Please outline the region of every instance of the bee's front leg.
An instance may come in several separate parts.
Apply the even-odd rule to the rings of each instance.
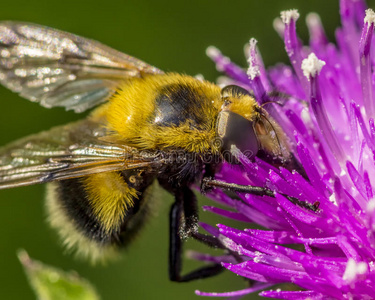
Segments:
[[[196,197],[189,187],[182,187],[175,192],[175,201],[171,207],[170,216],[170,236],[169,259],[169,276],[171,281],[185,282],[193,280],[212,276],[220,273],[223,269],[220,264],[216,264],[209,266],[207,266],[191,272],[185,275],[181,276],[182,264],[183,241],[187,238],[192,236],[196,238],[200,236],[198,232],[198,210]]]

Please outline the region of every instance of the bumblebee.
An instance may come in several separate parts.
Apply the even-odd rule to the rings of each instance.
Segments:
[[[181,254],[184,238],[193,237],[207,244],[221,246],[218,241],[198,233],[198,211],[196,198],[191,188],[196,183],[210,188],[216,186],[240,191],[272,195],[272,191],[263,188],[233,185],[213,179],[222,162],[239,164],[232,150],[236,147],[250,159],[257,156],[292,170],[297,164],[289,151],[284,134],[249,92],[237,86],[229,86],[222,89],[214,84],[185,75],[164,72],[135,58],[119,52],[92,40],[43,26],[18,22],[0,22],[0,80],[3,85],[22,96],[47,108],[60,107],[80,113],[99,105],[86,119],[20,139],[0,149],[0,189],[47,182],[47,207],[49,224],[55,228],[66,246],[93,261],[103,260],[115,256],[118,250],[129,244],[134,235],[140,230],[149,212],[156,183],[174,195],[175,199],[170,212],[169,276],[172,281],[186,281],[213,275],[221,271],[221,266],[215,264],[181,276]]]

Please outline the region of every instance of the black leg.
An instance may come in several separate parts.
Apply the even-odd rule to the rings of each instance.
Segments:
[[[180,222],[182,215],[182,204],[176,196],[176,202],[172,205],[170,213],[170,235],[169,240],[170,238],[169,253],[169,276],[171,281],[180,281],[180,276],[182,264],[181,260],[182,246],[182,240],[179,233],[180,229]]]
[[[220,274],[225,269],[220,265],[222,264],[211,264],[213,265],[206,266],[193,271],[181,277],[178,281],[179,282],[188,282],[194,280],[201,279],[214,276]]]
[[[198,214],[198,205],[196,197],[192,190],[189,188],[185,188],[183,191],[182,199],[183,203],[183,207],[185,223],[184,226],[183,231],[179,231],[182,238],[187,238],[198,232],[198,223],[199,219]]]
[[[262,196],[265,195],[272,197],[276,197],[275,196],[274,192],[266,188],[254,186],[234,184],[235,183],[228,183],[221,181],[208,178],[204,178],[202,184],[202,188],[201,188],[203,192],[211,188],[217,187],[225,189],[230,191],[246,193]],[[307,209],[315,212],[319,210],[319,201],[312,204],[304,201],[300,201],[299,199],[283,194],[288,200],[294,204]]]
[[[216,165],[211,163],[212,164],[205,164],[203,177],[201,181],[201,183],[200,190],[203,195],[205,192],[205,181],[206,179],[210,179],[214,178],[216,171]]]
[[[183,276],[181,275],[182,265],[183,241],[190,236],[209,244],[214,245],[219,243],[212,240],[214,239],[198,233],[198,216],[197,201],[193,192],[187,187],[181,187],[175,194],[175,201],[171,208],[170,215],[170,236],[169,259],[169,276],[171,281],[185,282],[197,279],[213,276],[221,272],[223,269],[220,264],[216,264],[201,268],[191,272]]]

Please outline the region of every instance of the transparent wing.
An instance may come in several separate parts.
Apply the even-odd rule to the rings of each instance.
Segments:
[[[133,168],[145,168],[156,167],[161,162],[158,158],[157,154],[147,153],[147,155],[127,146],[115,145],[105,141],[106,130],[99,128],[96,124],[91,121],[84,120],[79,122],[54,128],[48,131],[33,135],[12,143],[4,148],[0,148],[0,189],[73,178],[95,173],[121,170]]]
[[[285,135],[277,123],[264,111],[261,112],[260,119],[256,123],[254,128],[259,142],[262,150],[266,152],[270,156],[275,158],[288,159],[290,155],[290,152],[286,137]]]
[[[129,77],[138,77],[148,73],[153,74],[163,73],[162,71],[135,58],[117,51],[98,42],[65,32],[42,26],[28,23],[6,21],[0,23],[0,82],[11,90],[32,101],[38,102],[45,107],[61,106],[76,112],[82,112],[104,101],[112,95],[119,82]]]
[[[290,145],[288,144],[288,140],[285,134],[277,123],[268,115],[266,111],[262,110],[260,118],[256,123],[254,128],[256,132],[258,140],[260,144],[260,150],[257,156],[274,166],[283,167],[291,171],[295,170],[307,179],[307,176],[301,164],[290,150]]]

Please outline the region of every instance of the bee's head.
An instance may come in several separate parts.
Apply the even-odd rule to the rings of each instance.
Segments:
[[[220,151],[225,161],[236,165],[239,161],[233,156],[231,150],[233,145],[243,153],[243,154],[249,158],[253,158],[258,152],[260,145],[257,135],[256,130],[257,123],[259,122],[259,109],[260,109],[255,100],[248,91],[238,86],[232,85],[222,88],[221,95],[223,101],[223,105],[218,115],[218,118],[216,124],[216,132],[219,143]]]

